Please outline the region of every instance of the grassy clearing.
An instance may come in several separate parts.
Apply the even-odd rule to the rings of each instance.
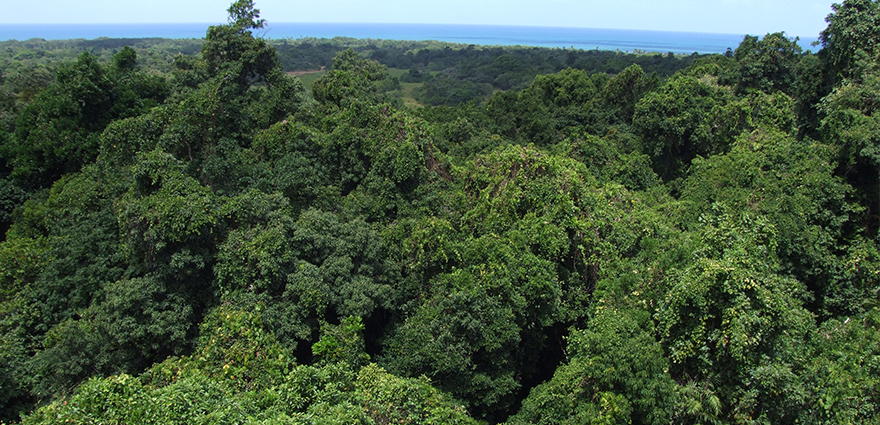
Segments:
[[[421,87],[423,83],[401,83],[401,99],[406,107],[411,108],[419,108],[424,106],[416,100],[413,93],[416,88]]]
[[[400,78],[405,74],[409,71],[408,70],[402,69],[393,68],[389,68],[387,69],[389,76],[389,77],[393,77]]]
[[[415,99],[414,92],[415,89],[422,86],[422,83],[407,83],[401,82],[400,98],[404,105],[409,108],[419,108],[424,106]],[[400,78],[409,71],[405,69],[388,68],[389,77]]]
[[[311,95],[312,83],[319,78],[328,72],[324,70],[316,70],[314,71],[294,71],[288,72],[288,75],[296,76],[300,78],[307,92]]]

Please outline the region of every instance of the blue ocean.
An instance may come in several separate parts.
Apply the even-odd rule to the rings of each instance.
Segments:
[[[719,34],[633,30],[545,27],[467,25],[405,24],[302,23],[269,23],[266,28],[259,30],[256,35],[273,39],[296,39],[306,37],[324,38],[343,37],[396,40],[434,40],[466,44],[489,45],[514,45],[563,48],[617,50],[626,52],[641,51],[684,54],[696,53],[723,53],[729,48],[735,49],[743,39],[744,34]],[[118,38],[203,38],[210,23],[192,23],[188,24],[0,24],[0,40],[25,40],[33,38],[52,39],[92,39],[101,37]],[[816,38],[802,38],[800,43],[804,50],[814,49],[810,44]]]

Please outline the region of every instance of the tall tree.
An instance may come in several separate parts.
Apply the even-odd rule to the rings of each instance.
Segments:
[[[837,79],[858,79],[865,61],[876,60],[880,43],[880,0],[846,0],[841,3],[832,4],[833,13],[827,16],[828,27],[820,33],[820,40],[826,53],[830,68],[836,75]]]
[[[825,116],[820,125],[820,130],[828,142],[839,145],[842,149],[842,160],[848,171],[848,176],[853,185],[862,189],[865,197],[864,201],[872,215],[880,212],[880,93],[880,20],[880,2],[873,0],[847,0],[833,6],[834,12],[827,17],[828,28],[819,36],[825,51],[829,69],[836,74],[837,84],[832,93],[823,99],[821,109]]]
[[[63,65],[59,70],[54,84],[39,94],[33,102],[24,109],[17,119],[14,135],[2,145],[2,155],[13,168],[13,175],[33,186],[44,187],[66,173],[78,171],[81,167],[95,160],[99,148],[98,138],[103,129],[113,120],[137,115],[163,101],[166,94],[165,82],[162,78],[135,71],[136,55],[132,49],[124,49],[116,55],[114,65],[106,66],[99,63],[97,58],[84,52],[75,63]]]
[[[783,33],[771,33],[759,39],[753,36],[746,36],[733,55],[738,63],[735,83],[737,91],[746,92],[758,90],[766,92],[782,91],[790,95],[795,95],[795,87],[796,67],[802,51],[797,38],[790,39]]]
[[[374,60],[360,58],[353,49],[348,49],[334,56],[333,63],[333,69],[314,83],[312,89],[314,98],[321,104],[342,106],[351,102],[356,99],[366,99],[377,92],[376,82],[386,79],[387,71],[385,66]]]

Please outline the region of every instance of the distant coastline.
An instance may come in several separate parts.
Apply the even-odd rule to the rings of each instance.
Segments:
[[[341,37],[399,40],[434,40],[457,43],[484,45],[514,45],[563,48],[617,50],[628,52],[639,51],[682,54],[699,53],[724,53],[728,48],[735,49],[745,35],[582,28],[463,25],[414,24],[296,23],[271,23],[264,29],[259,31],[257,35],[274,39],[296,39],[305,37],[326,38]],[[50,39],[93,39],[102,37],[117,38],[203,38],[210,23],[176,23],[172,24],[0,24],[0,41],[15,40],[23,41],[34,38]],[[816,38],[800,38],[800,45],[806,50],[818,50],[809,44]]]

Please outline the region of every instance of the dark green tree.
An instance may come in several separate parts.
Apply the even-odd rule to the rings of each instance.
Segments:
[[[162,101],[166,93],[164,81],[160,77],[148,76],[132,69],[136,60],[134,53],[131,49],[118,52],[114,66],[107,67],[99,64],[96,58],[86,53],[82,54],[75,63],[65,65],[56,73],[56,82],[44,91],[18,115],[14,135],[2,147],[3,155],[13,170],[13,175],[32,186],[44,187],[66,173],[78,171],[81,167],[94,161],[98,153],[100,132],[113,120],[137,115]]]
[[[676,392],[676,383],[668,373],[669,361],[664,355],[662,346],[654,339],[649,311],[619,310],[612,305],[603,304],[596,307],[596,311],[586,329],[572,329],[567,340],[567,353],[569,361],[557,368],[552,379],[532,389],[519,412],[509,420],[508,424],[549,424],[624,423],[660,424],[672,421],[683,423],[688,420],[687,415],[676,414],[669,406],[676,402],[686,403],[688,398]],[[713,411],[711,405],[704,410]]]
[[[835,150],[830,146],[811,141],[797,141],[792,136],[772,130],[757,130],[738,137],[729,153],[695,160],[683,187],[681,199],[692,204],[682,222],[693,226],[699,223],[700,215],[708,213],[714,203],[718,202],[765,216],[777,229],[778,254],[783,273],[794,276],[806,285],[813,295],[812,310],[824,314],[857,313],[868,288],[848,273],[846,264],[853,260],[839,248],[845,246],[850,227],[858,224],[860,208],[849,199],[853,191],[835,172],[837,166]]]
[[[873,0],[846,0],[841,3],[836,3],[832,5],[833,12],[826,17],[829,26],[820,33],[820,38],[828,65],[837,80],[859,80],[868,61],[876,61],[878,52],[880,48],[880,2]]]
[[[791,95],[796,95],[796,70],[802,51],[797,38],[790,39],[783,33],[766,34],[761,40],[754,36],[746,36],[734,53],[734,58],[738,63],[734,84],[738,92],[747,92],[758,90],[766,92],[781,91]]]
[[[646,75],[641,67],[636,64],[625,69],[608,80],[602,90],[601,97],[604,102],[612,109],[616,110],[615,116],[622,122],[628,124],[632,122],[635,111],[636,103],[647,93],[655,88],[660,83],[656,75]]]
[[[743,211],[733,211],[722,205],[716,204],[715,212],[705,218],[706,226],[701,232],[702,247],[694,254],[695,262],[669,274],[669,286],[662,298],[656,316],[660,340],[671,361],[670,374],[679,382],[696,381],[712,387],[720,402],[720,419],[735,421],[762,416],[773,423],[795,415],[802,405],[776,405],[770,395],[785,387],[770,385],[761,390],[753,388],[764,367],[787,369],[812,329],[813,315],[802,306],[806,296],[802,283],[778,273],[777,230],[766,218]]]
[[[357,99],[368,99],[377,92],[376,82],[383,80],[387,77],[386,67],[373,60],[360,58],[352,48],[338,53],[333,60],[333,69],[312,84],[312,93],[315,99],[322,104],[342,106]]]
[[[862,192],[862,205],[866,206],[870,216],[880,210],[880,93],[880,73],[875,62],[873,71],[863,74],[860,78],[860,82],[846,81],[838,86],[824,99],[820,110],[826,115],[821,121],[820,132],[824,139],[840,147],[841,162],[847,173],[849,181]],[[867,225],[872,229],[878,225],[874,221]],[[875,230],[870,230],[870,236],[876,237]]]
[[[713,83],[711,75],[700,78],[682,75],[669,80],[660,88],[647,94],[636,104],[632,127],[642,139],[644,152],[652,157],[655,171],[666,181],[680,176],[691,160],[698,155],[703,156],[725,152],[733,139],[741,130],[747,119],[744,102],[737,100],[730,89]]]

